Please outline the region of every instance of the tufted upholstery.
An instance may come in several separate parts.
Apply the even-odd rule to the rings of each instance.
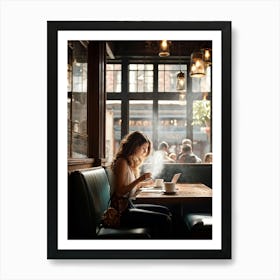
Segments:
[[[71,174],[68,186],[68,238],[73,239],[109,238],[113,239],[120,238],[148,238],[150,237],[147,230],[142,228],[132,229],[118,229],[100,228],[100,223],[103,212],[106,210],[109,204],[110,196],[110,185],[104,168],[100,167],[96,167],[94,168],[76,171]]]

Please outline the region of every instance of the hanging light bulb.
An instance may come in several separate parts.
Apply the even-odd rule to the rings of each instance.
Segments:
[[[186,86],[185,79],[185,74],[181,71],[177,74],[177,78],[176,89],[179,91],[184,91],[185,89],[185,84]]]
[[[160,49],[159,56],[162,57],[166,57],[170,55],[169,48],[169,44],[167,40],[162,40],[160,44]]]
[[[190,73],[190,77],[200,78],[205,76],[206,74],[206,69],[204,59],[204,53],[200,51],[196,51],[198,52],[193,52],[191,55],[191,62]]]
[[[204,50],[204,61],[207,66],[212,64],[212,60],[211,49],[207,48],[205,49]]]

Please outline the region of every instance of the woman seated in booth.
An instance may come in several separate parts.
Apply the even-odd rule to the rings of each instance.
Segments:
[[[148,172],[144,173],[140,176],[140,172],[139,169],[143,162],[151,153],[151,141],[142,133],[138,131],[130,133],[122,139],[119,149],[112,163],[113,185],[113,194],[111,200],[111,207],[117,209],[121,215],[120,221],[122,226],[128,226],[147,227],[152,230],[152,237],[160,238],[164,238],[170,235],[171,231],[171,214],[168,208],[160,205],[142,204],[141,205],[133,204],[131,199],[139,188],[153,184],[152,174]]]

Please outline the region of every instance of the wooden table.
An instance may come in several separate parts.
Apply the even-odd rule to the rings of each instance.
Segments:
[[[212,189],[205,185],[201,183],[177,183],[176,186],[176,194],[165,194],[163,191],[156,188],[155,189],[151,188],[148,190],[139,191],[136,195],[135,200],[132,202],[136,204],[146,203],[164,205],[171,209],[174,214],[184,217],[185,213],[190,212],[199,212],[212,213]]]
[[[166,194],[162,191],[156,188],[148,188],[141,191],[141,190],[136,194],[136,198],[135,203],[158,203],[163,204],[176,203],[180,203],[189,202],[206,198],[208,200],[212,198],[212,189],[203,184],[199,183],[191,183],[193,184],[185,183],[176,184],[176,194]]]

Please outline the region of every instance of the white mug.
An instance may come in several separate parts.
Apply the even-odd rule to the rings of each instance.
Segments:
[[[164,184],[165,192],[169,193],[174,192],[175,192],[175,183],[171,182],[165,182]]]
[[[155,185],[158,187],[162,187],[164,182],[164,180],[162,179],[155,179]]]

